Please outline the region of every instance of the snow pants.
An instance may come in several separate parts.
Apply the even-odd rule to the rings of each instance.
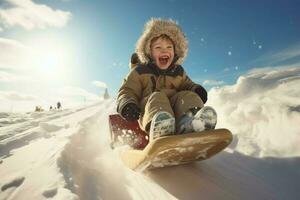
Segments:
[[[177,122],[180,118],[183,115],[190,109],[196,107],[202,108],[204,106],[203,102],[199,96],[194,92],[190,91],[180,91],[169,97],[168,97],[166,93],[159,91],[161,92],[153,92],[147,100],[146,103],[142,116],[139,120],[140,127],[146,132],[149,133],[149,132],[151,121],[155,114],[159,111],[165,111],[169,113],[175,117],[175,121]]]

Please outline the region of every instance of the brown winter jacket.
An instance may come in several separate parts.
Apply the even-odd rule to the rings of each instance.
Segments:
[[[119,90],[117,102],[118,105],[117,108],[118,113],[122,114],[122,109],[129,103],[134,103],[144,112],[145,105],[149,97],[153,92],[158,91],[164,92],[169,98],[177,92],[186,90],[193,91],[197,88],[202,86],[195,83],[189,78],[181,65],[173,65],[166,70],[161,70],[157,68],[155,64],[151,63],[146,65],[140,65],[130,71],[130,72]]]

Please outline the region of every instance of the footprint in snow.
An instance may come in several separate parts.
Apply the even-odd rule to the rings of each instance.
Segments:
[[[1,187],[1,191],[4,191],[8,189],[9,188],[14,187],[18,187],[24,182],[25,178],[26,177],[18,177],[14,179],[8,183],[5,184]]]
[[[47,190],[46,190],[42,193],[44,197],[49,198],[50,198],[54,197],[57,193],[57,188],[52,188]]]

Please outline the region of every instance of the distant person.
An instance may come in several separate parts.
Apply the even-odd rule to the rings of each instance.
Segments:
[[[57,109],[61,109],[61,103],[59,102],[57,102]]]
[[[41,112],[45,110],[40,106],[36,106],[35,108],[35,112]]]

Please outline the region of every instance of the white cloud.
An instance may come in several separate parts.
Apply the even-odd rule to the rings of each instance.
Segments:
[[[230,69],[231,68],[227,67],[226,68],[225,67],[223,71],[226,72],[230,71]]]
[[[83,89],[78,87],[66,86],[67,87],[60,88],[40,87],[39,90],[36,88],[31,88],[34,92],[30,94],[18,90],[10,91],[0,91],[0,112],[26,112],[33,111],[36,106],[40,106],[46,110],[48,110],[50,106],[56,106],[56,104],[59,100],[62,104],[62,108],[69,108],[74,107],[88,103],[96,102],[104,98],[99,96],[98,96]]]
[[[203,83],[203,85],[208,85],[213,86],[225,84],[225,82],[224,81],[212,80],[205,80]]]
[[[48,27],[64,27],[71,18],[71,14],[72,13],[60,10],[55,10],[46,5],[34,3],[32,0],[4,0],[11,6],[8,8],[0,8],[0,22],[4,26],[1,28],[8,28],[12,27],[19,26],[27,30],[31,30],[37,28],[42,29]]]
[[[35,96],[36,95],[24,94],[14,91],[0,91],[0,99],[4,99],[12,101],[28,101],[39,100],[39,97]]]
[[[52,104],[54,104],[55,105],[57,101],[60,101],[62,104],[63,108],[69,108],[74,107],[88,103],[96,102],[104,98],[102,97],[101,97],[85,90],[79,87],[70,86],[66,86],[62,88],[59,88],[55,91],[53,91],[53,96],[51,99]]]
[[[268,65],[275,64],[295,58],[300,56],[300,43],[298,43],[290,47],[275,53],[273,52],[271,52],[255,60],[254,63],[259,63],[261,62]],[[259,48],[262,48],[261,44]]]
[[[107,88],[107,84],[103,82],[99,81],[94,81],[91,83],[97,87],[102,88]]]
[[[0,71],[8,71],[23,77],[27,76],[26,80],[30,80],[35,82],[39,81],[42,82],[46,82],[69,81],[70,79],[69,73],[70,73],[72,67],[74,67],[74,54],[72,54],[72,48],[62,39],[53,37],[45,37],[37,38],[30,40],[25,43],[20,42],[16,40],[4,38],[0,38]],[[5,78],[6,81],[9,78]]]
[[[238,140],[236,150],[255,156],[300,156],[300,114],[299,110],[300,102],[300,66],[296,67],[284,67],[257,69],[251,71],[238,79],[235,85],[218,88],[213,88],[209,93],[209,104],[216,108],[218,115],[218,127],[225,127],[231,130]]]
[[[62,95],[63,97],[68,98],[78,97],[83,99],[87,101],[96,101],[100,99],[100,97],[81,88],[77,87],[69,86],[68,86],[58,89],[58,94]]]
[[[31,68],[33,66],[29,63],[32,63],[32,54],[31,49],[27,47],[21,43],[15,40],[3,38],[0,38],[0,50],[1,48],[0,55],[0,68],[9,69],[17,69],[19,70]]]
[[[26,93],[17,91],[0,91],[0,112],[23,112],[34,111],[35,106],[40,105],[42,105],[45,101],[38,96],[31,94]]]
[[[4,82],[8,83],[20,81],[33,81],[32,79],[26,76],[20,75],[14,73],[10,73],[5,71],[1,71],[0,69],[0,82]]]

